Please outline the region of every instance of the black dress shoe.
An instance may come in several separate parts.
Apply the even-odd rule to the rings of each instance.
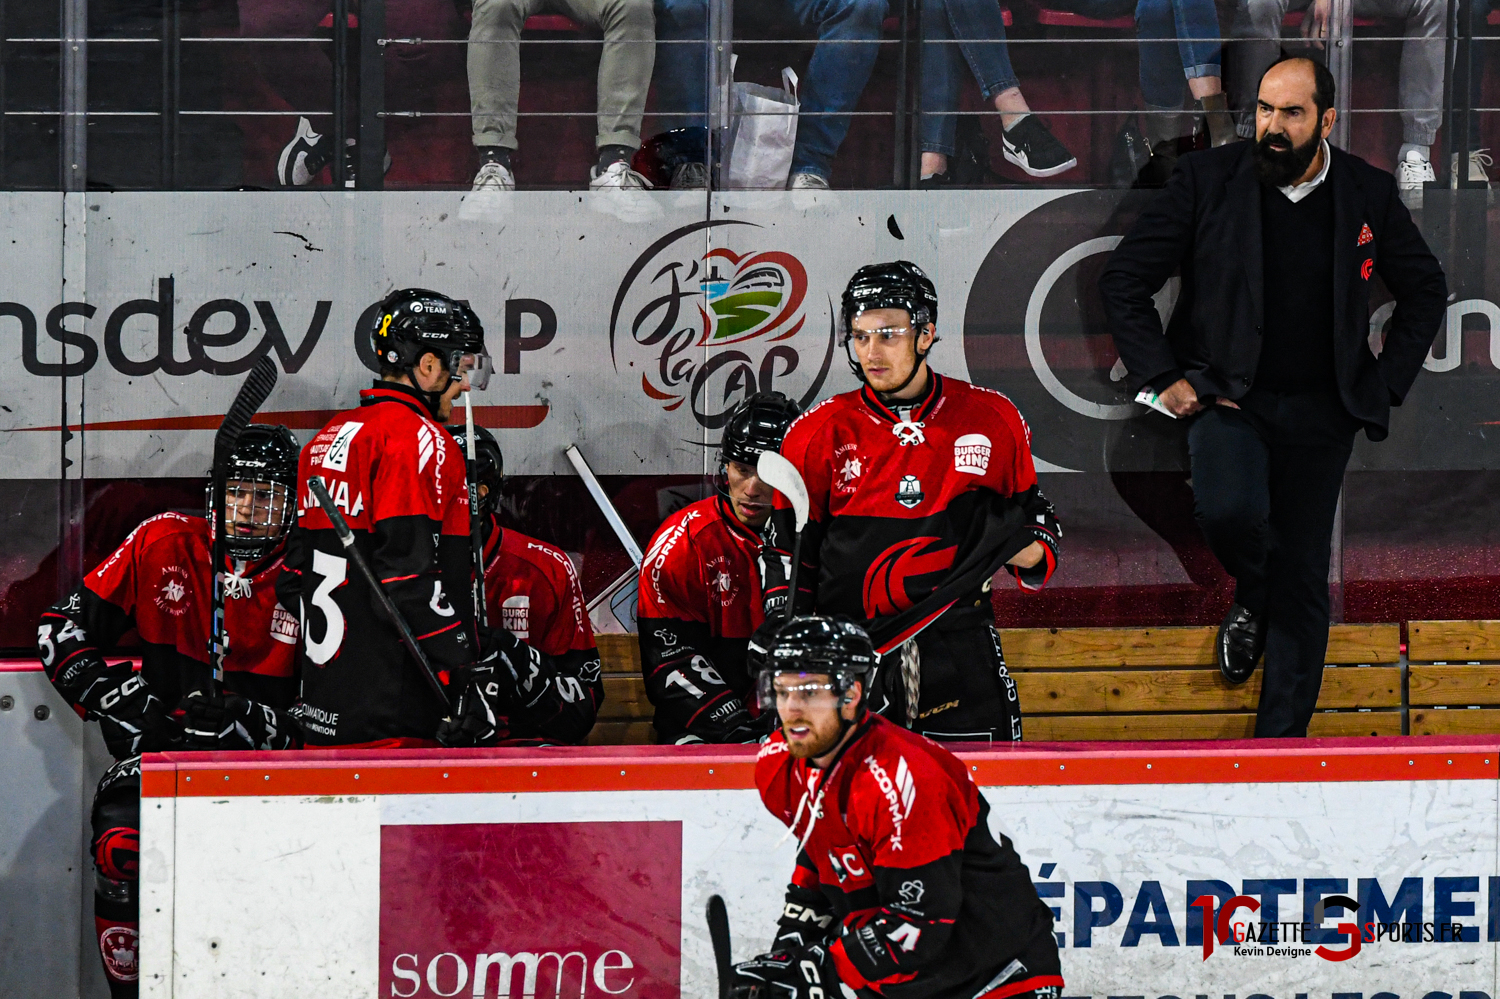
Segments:
[[[1245,608],[1233,603],[1218,631],[1216,646],[1216,660],[1222,674],[1229,683],[1239,685],[1250,678],[1265,649],[1265,632],[1262,620]]]

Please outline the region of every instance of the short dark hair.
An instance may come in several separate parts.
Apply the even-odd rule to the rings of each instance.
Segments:
[[[1267,68],[1261,79],[1275,67],[1292,61],[1305,61],[1312,67],[1314,76],[1314,102],[1319,119],[1334,105],[1336,86],[1332,73],[1324,63],[1306,56],[1283,54],[1277,61]]]

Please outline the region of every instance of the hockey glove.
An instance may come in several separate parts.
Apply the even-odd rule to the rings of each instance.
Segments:
[[[761,545],[757,555],[757,565],[761,583],[764,614],[767,620],[781,621],[786,618],[791,562],[791,554],[769,545]],[[803,561],[798,574],[798,590],[794,607],[797,613],[810,613],[813,607],[813,585],[817,575],[816,569]]]
[[[78,700],[89,716],[98,718],[106,746],[117,759],[124,759],[145,752],[158,752],[177,748],[181,745],[182,733],[162,702],[150,689],[143,678],[126,663],[105,668]]]
[[[227,691],[216,700],[200,690],[191,692],[183,698],[174,714],[181,721],[184,737],[184,748],[207,751],[281,750],[296,748],[300,745],[300,732],[289,718],[266,705]]]
[[[454,672],[450,690],[460,691],[451,714],[440,722],[435,739],[444,747],[455,748],[485,747],[497,745],[500,738],[500,724],[492,702],[498,690],[494,666],[486,662],[461,669]]]
[[[1061,526],[1057,518],[1053,504],[1038,490],[1034,490],[1025,505],[1026,521],[1025,529],[1031,534],[1030,541],[1039,542],[1043,549],[1043,559],[1034,566],[1027,568],[1011,565],[1005,566],[1016,579],[1020,588],[1027,591],[1038,591],[1046,585],[1056,568],[1060,552]]]
[[[823,945],[813,945],[805,948],[771,952],[733,966],[729,988],[729,999],[830,999],[844,994],[853,995],[852,990],[841,989],[841,983],[828,950]]]

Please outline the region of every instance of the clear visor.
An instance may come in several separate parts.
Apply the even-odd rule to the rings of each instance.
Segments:
[[[226,482],[225,503],[225,519],[226,537],[252,539],[278,538],[284,534],[290,525],[292,508],[290,492],[285,484],[232,479]]]
[[[845,336],[845,344],[853,343],[857,348],[863,348],[872,343],[891,344],[905,337],[913,336],[916,332],[911,325],[865,329],[855,328],[847,332]]]
[[[757,677],[757,691],[758,703],[763,711],[776,711],[781,714],[793,708],[830,709],[838,707],[841,695],[839,685],[826,673],[797,673],[764,671]]]
[[[460,381],[467,375],[470,390],[482,391],[486,389],[494,369],[492,359],[487,352],[473,353],[463,352],[454,354],[449,365],[451,381]]]

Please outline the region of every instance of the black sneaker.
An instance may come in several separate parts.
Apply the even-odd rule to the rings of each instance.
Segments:
[[[1009,129],[1002,131],[1004,158],[1031,176],[1041,178],[1051,177],[1071,169],[1077,165],[1077,159],[1054,137],[1045,123],[1036,114],[1028,114]]]
[[[312,183],[321,171],[332,162],[334,151],[331,138],[314,132],[308,119],[300,117],[295,135],[283,149],[280,155],[277,168],[277,176],[280,183],[285,187],[304,186]]]
[[[344,183],[345,187],[351,189],[357,187],[358,147],[355,139],[351,138],[345,140],[346,144],[344,162],[345,179]],[[383,175],[389,173],[393,162],[388,149],[383,156]]]
[[[953,182],[950,171],[946,171],[939,173],[935,173],[920,179],[917,186],[918,190],[937,190],[946,188],[951,186]]]

